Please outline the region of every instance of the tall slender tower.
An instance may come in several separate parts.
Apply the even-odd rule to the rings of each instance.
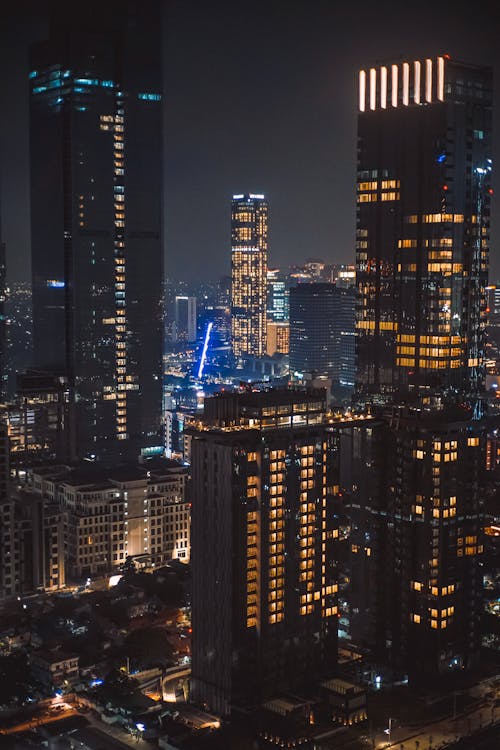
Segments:
[[[263,195],[251,194],[233,195],[231,221],[232,263],[231,313],[232,323],[232,348],[235,359],[245,355],[260,357],[266,355],[267,339],[267,263],[268,241],[268,205]]]
[[[379,497],[370,496],[362,526],[373,541],[370,565],[375,573],[365,576],[372,586],[363,604],[378,656],[416,679],[475,664],[481,645],[482,580],[480,564],[483,503],[480,487],[485,437],[483,388],[485,323],[490,213],[492,70],[452,61],[446,56],[370,68],[359,75],[357,259],[357,399],[385,407],[386,480]]]
[[[67,375],[71,391],[73,435],[72,454],[79,457],[126,453],[161,445],[162,349],[161,285],[162,281],[162,137],[160,5],[156,0],[99,3],[93,0],[75,12],[60,0],[53,2],[49,40],[31,48],[31,111],[30,115],[32,247],[35,367]]]

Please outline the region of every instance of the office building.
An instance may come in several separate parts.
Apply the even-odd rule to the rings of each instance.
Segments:
[[[302,283],[290,289],[290,372],[311,373],[330,378],[333,382],[352,387],[354,383],[355,351],[355,296],[352,290],[337,288],[333,283]]]
[[[136,456],[140,451],[161,445],[162,345],[162,107],[160,4],[153,0],[98,3],[93,0],[74,12],[68,5],[57,0],[52,5],[49,39],[30,48],[30,132],[34,366],[67,378],[70,392],[70,444],[72,456],[97,458],[118,453]]]
[[[268,320],[267,327],[267,353],[270,357],[276,354],[289,355],[289,339],[290,329],[288,321],[278,322]]]
[[[172,335],[172,339],[173,343],[195,343],[197,336],[197,302],[196,297],[184,296],[175,296],[175,308],[174,325]]]
[[[193,607],[192,698],[224,716],[230,713],[232,707],[254,705],[287,691],[306,688],[334,670],[337,652],[337,608],[336,547],[338,532],[335,505],[337,492],[332,473],[335,439],[325,426],[326,398],[325,389],[281,389],[257,390],[250,388],[243,392],[224,392],[205,400],[203,423],[192,429],[191,457],[192,485]]]
[[[68,576],[75,580],[97,575],[105,575],[117,570],[130,557],[141,567],[159,567],[175,558],[188,563],[190,554],[190,514],[185,495],[187,469],[173,460],[153,459],[142,465],[128,465],[107,469],[85,463],[74,469],[63,467],[34,468],[29,474],[28,483],[31,492],[36,493],[59,507],[64,516]]]
[[[267,302],[268,211],[268,204],[263,195],[249,194],[233,195],[231,218],[231,264],[232,270],[231,291],[232,349],[234,358],[238,359],[246,355],[261,357],[265,355],[267,343],[267,318],[266,314]]]
[[[289,290],[286,278],[277,267],[267,271],[268,298],[267,314],[268,320],[279,323],[287,322],[289,318]]]
[[[490,70],[455,62],[445,56],[379,66],[360,73],[358,135],[357,302],[357,401],[377,405],[385,423],[385,478],[358,526],[375,535],[364,583],[352,567],[354,587],[365,586],[373,651],[379,659],[416,681],[476,665],[481,645],[482,579],[480,563],[482,549],[483,503],[481,487],[486,438],[484,386],[484,346],[490,214],[491,132],[492,79]],[[367,586],[385,594],[373,597]],[[361,547],[360,539],[353,539],[354,546]]]

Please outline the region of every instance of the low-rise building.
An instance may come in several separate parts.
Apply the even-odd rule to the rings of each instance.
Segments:
[[[75,469],[63,466],[33,470],[29,477],[31,490],[58,504],[64,516],[67,560],[69,575],[75,579],[109,573],[122,565],[130,558],[137,558],[143,567],[158,567],[175,558],[188,563],[190,555],[190,507],[186,500],[187,468],[174,461],[154,459],[142,465],[128,465],[109,470],[93,465],[82,465]]]
[[[36,651],[31,654],[30,660],[33,676],[47,688],[52,689],[64,686],[70,686],[78,680],[79,674],[79,657],[75,655],[69,655],[59,651],[48,652]]]

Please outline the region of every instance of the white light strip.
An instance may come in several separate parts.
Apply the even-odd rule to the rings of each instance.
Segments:
[[[359,70],[359,109],[361,112],[365,112],[366,102],[366,72],[363,70]]]
[[[421,94],[420,90],[421,84],[421,65],[420,61],[414,61],[414,102],[419,105],[421,101]]]
[[[386,109],[387,105],[387,67],[383,66],[380,70],[381,84],[380,101],[382,109]]]
[[[393,108],[398,106],[398,67],[395,63],[391,67],[391,75],[392,79],[391,84],[391,99]]]
[[[437,97],[439,101],[444,101],[444,57],[438,57],[438,61],[437,90]]]
[[[377,72],[375,68],[371,68],[370,71],[370,109],[375,111],[376,107],[376,74]]]
[[[405,62],[403,65],[403,104],[408,107],[409,101],[409,64]]]
[[[425,92],[425,96],[426,102],[432,102],[432,59],[426,59],[426,69]]]

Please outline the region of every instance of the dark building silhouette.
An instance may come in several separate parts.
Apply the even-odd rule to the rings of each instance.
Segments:
[[[234,706],[250,706],[288,690],[305,688],[318,682],[323,675],[331,675],[337,660],[337,581],[335,561],[338,532],[332,455],[336,448],[335,436],[325,425],[326,397],[325,389],[272,389],[219,394],[205,401],[204,428],[192,430],[191,452],[193,615],[192,697],[226,716]]]
[[[77,11],[62,2],[53,2],[49,40],[32,46],[30,74],[30,119],[34,366],[68,378],[71,404],[71,454],[100,457],[113,452],[130,453],[161,445],[162,345],[161,287],[162,283],[162,105],[160,4],[153,0],[101,3],[91,1]]]
[[[352,587],[358,603],[357,634],[367,642],[380,659],[416,681],[476,664],[481,644],[482,580],[480,562],[482,550],[483,502],[481,487],[485,445],[485,408],[482,396],[484,372],[485,288],[487,284],[490,206],[492,71],[440,58],[384,65],[360,73],[360,110],[358,124],[357,311],[358,402],[377,406],[383,419],[379,434],[386,451],[382,456],[370,440],[364,444],[366,470],[358,459],[356,487],[350,500],[354,521],[353,550],[358,551],[366,533],[371,538],[369,559],[360,564],[352,559]],[[374,470],[377,478],[365,490],[361,501],[355,494]],[[366,607],[367,618],[361,619],[361,607]]]
[[[335,382],[348,386],[354,386],[355,366],[355,347],[354,343],[355,325],[355,292],[350,289],[337,288],[333,283],[301,283],[290,289],[290,337],[289,352],[291,372],[312,373],[330,378]]]
[[[8,378],[7,334],[7,321],[5,305],[7,297],[6,247],[2,240],[1,215],[0,218],[0,402],[6,399]]]

